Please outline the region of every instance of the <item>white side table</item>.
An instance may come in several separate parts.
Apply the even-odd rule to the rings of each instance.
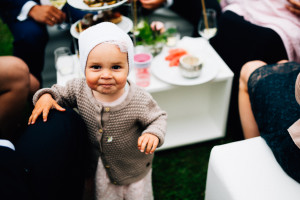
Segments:
[[[166,83],[158,79],[152,75],[150,86],[144,89],[150,92],[161,108],[165,110],[168,114],[168,119],[167,132],[164,145],[157,150],[167,149],[214,139],[224,137],[225,135],[228,110],[233,76],[232,72],[225,63],[211,46],[209,43],[205,43],[204,47],[207,55],[213,65],[219,66],[219,71],[217,76],[212,80],[203,84],[191,86],[177,86]],[[63,85],[69,79],[74,77],[63,77],[57,72],[57,83]],[[134,73],[132,71],[128,78],[134,82]],[[195,42],[195,45],[203,45],[203,41],[199,43]],[[79,69],[76,71],[79,73]]]

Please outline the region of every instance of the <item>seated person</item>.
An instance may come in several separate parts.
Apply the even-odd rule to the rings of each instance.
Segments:
[[[1,93],[0,100],[1,107],[0,112],[0,135],[5,133],[7,138],[14,142],[13,138],[15,139],[17,133],[21,127],[22,119],[23,116],[19,114],[25,111],[24,110],[28,99],[31,99],[33,95],[39,88],[39,83],[29,72],[28,66],[20,59],[16,57],[10,56],[0,56],[0,95]]]
[[[259,1],[243,0],[222,0],[221,3],[223,13],[218,20],[218,31],[215,37],[210,40],[210,43],[229,67],[235,74],[233,81],[232,92],[229,112],[228,127],[230,133],[235,132],[241,132],[238,111],[238,79],[241,67],[247,62],[253,60],[262,60],[268,64],[276,63],[279,60],[287,59],[291,61],[295,61],[300,62],[300,50],[299,46],[300,40],[300,34],[298,34],[300,27],[299,15],[295,14],[294,10],[300,11],[300,2],[292,0],[280,1],[263,0]],[[242,138],[241,134],[238,139]],[[236,131],[238,128],[240,131]]]
[[[66,13],[58,9],[53,6],[47,5],[41,5],[39,0],[13,0],[15,1],[7,0],[1,0],[0,7],[0,17],[2,18],[3,22],[7,24],[12,34],[14,39],[13,46],[13,55],[22,59],[29,67],[30,72],[39,82],[41,85],[42,81],[41,73],[44,65],[44,57],[46,45],[48,41],[48,33],[46,27],[46,25],[52,26],[56,24],[60,24],[67,19]],[[77,16],[77,20],[85,14],[81,12],[70,8],[70,10],[72,17]]]
[[[52,111],[47,123],[43,123],[41,119],[34,125],[27,128],[25,119],[26,115],[25,107],[28,97],[39,88],[31,87],[28,66],[21,59],[11,56],[0,56],[0,163],[0,186],[1,200],[13,200],[17,199],[30,200],[34,199],[39,200],[55,200],[74,199],[81,200],[83,195],[84,176],[89,174],[85,172],[85,165],[87,162],[85,154],[85,126],[83,121],[75,111],[69,109],[63,113]]]
[[[280,61],[279,63],[268,65],[262,61],[252,61],[247,63],[242,67],[240,79],[239,98],[239,108],[244,135],[245,138],[255,137],[260,135],[265,140],[272,151],[276,159],[286,173],[300,183],[300,134],[300,111],[299,107],[300,101],[300,64],[295,62]]]

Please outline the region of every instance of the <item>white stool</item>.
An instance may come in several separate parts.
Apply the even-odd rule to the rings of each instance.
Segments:
[[[208,200],[300,200],[300,184],[288,176],[281,168],[277,162],[271,150],[260,136],[255,138],[217,146],[212,149],[210,156],[208,170],[206,186],[206,192],[205,199]]]

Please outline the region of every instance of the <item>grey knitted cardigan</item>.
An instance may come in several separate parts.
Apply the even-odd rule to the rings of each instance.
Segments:
[[[166,122],[167,116],[166,112],[161,110],[153,98],[143,89],[130,82],[129,83],[129,91],[125,100],[119,105],[112,107],[104,107],[94,98],[91,89],[86,85],[85,78],[70,80],[65,87],[58,85],[54,85],[50,88],[45,88],[38,91],[33,98],[34,105],[39,97],[45,93],[50,93],[59,105],[66,107],[77,108],[87,127],[92,148],[94,162],[91,165],[92,170],[95,170],[97,166],[97,161],[100,155],[108,175],[112,183],[119,185],[126,185],[137,181],[146,176],[152,166],[153,155],[142,153],[138,150],[137,143],[139,137],[144,133],[150,133],[156,135],[159,139],[159,146],[163,145],[166,128]]]

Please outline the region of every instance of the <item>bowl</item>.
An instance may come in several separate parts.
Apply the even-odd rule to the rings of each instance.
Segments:
[[[203,61],[197,56],[193,55],[185,55],[181,57],[179,61],[179,69],[182,76],[186,78],[196,78],[200,76],[203,65]]]

